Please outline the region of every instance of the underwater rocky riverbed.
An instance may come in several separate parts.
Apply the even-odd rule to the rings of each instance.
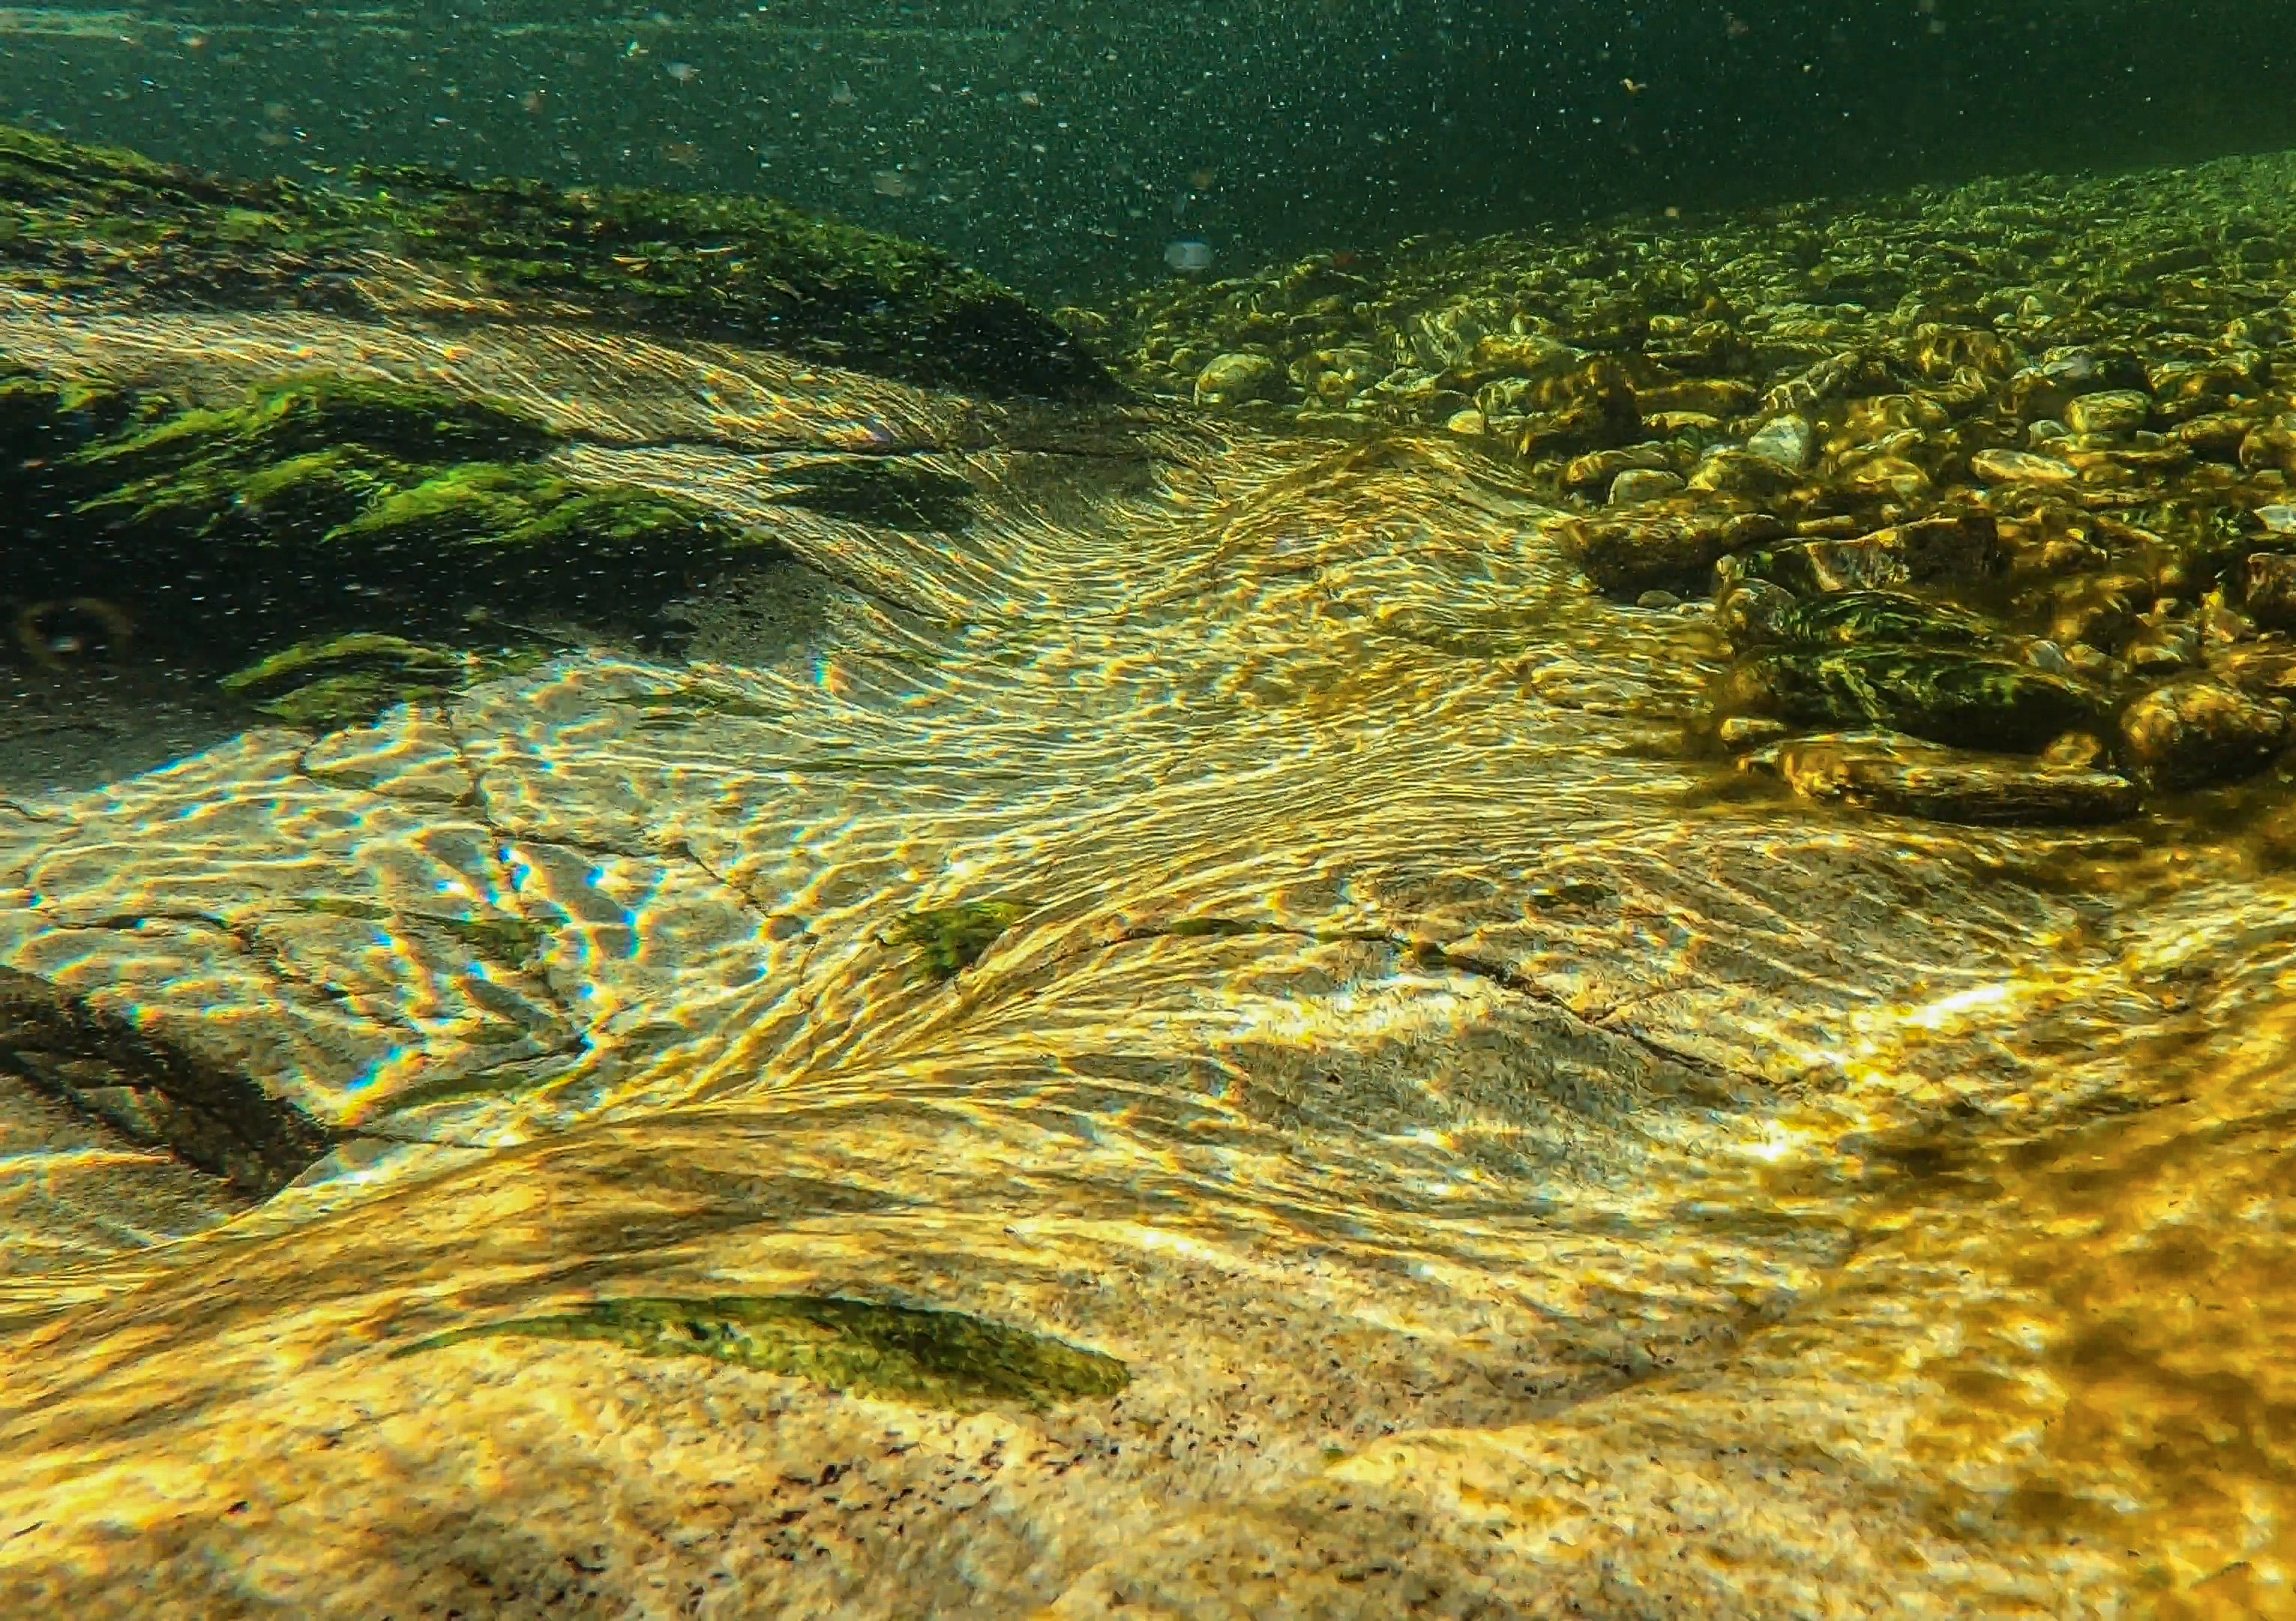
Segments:
[[[0,131],[0,325],[11,704],[0,720],[0,1590],[12,1613],[92,1615],[2255,1616],[2292,1613],[2291,1040],[2295,1025],[2296,238],[2279,158],[2107,181],[2007,181],[1878,202],[1325,257],[1054,321],[929,251],[756,204],[365,174],[332,191],[228,182]]]

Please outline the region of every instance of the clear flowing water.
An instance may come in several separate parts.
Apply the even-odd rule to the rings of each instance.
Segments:
[[[0,9],[0,1596],[20,1616],[2263,1616],[2296,1613],[2290,1140],[2296,955],[2296,162],[2287,21],[2267,7],[1210,5],[288,5]]]

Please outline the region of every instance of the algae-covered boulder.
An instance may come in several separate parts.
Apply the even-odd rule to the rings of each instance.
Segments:
[[[1807,724],[1882,726],[1927,739],[1971,748],[2034,752],[2062,733],[2096,726],[2103,705],[2102,695],[2079,681],[2045,673],[2022,663],[1948,647],[1883,646],[1826,649],[1778,647],[1762,650],[1742,660],[1725,680],[1723,707]]]
[[[733,556],[771,555],[762,537],[680,495],[575,473],[545,458],[562,440],[532,416],[504,402],[442,389],[316,374],[261,383],[235,403],[193,408],[32,375],[9,379],[11,462],[0,466],[0,497],[22,516],[0,536],[2,588],[33,603],[85,597],[115,603],[130,617],[197,641],[203,654],[232,662],[316,632],[454,629],[469,619],[548,610],[613,621],[644,614],[679,587]]]
[[[1009,290],[933,248],[813,216],[766,198],[683,195],[630,188],[567,189],[529,181],[469,182],[410,168],[356,171],[341,187],[231,180],[0,125],[0,284],[33,293],[128,293],[148,307],[355,309],[403,302],[469,307],[492,300],[550,300],[557,314],[670,336],[730,340],[925,384],[991,394],[1107,399],[1121,392],[1097,361]]]
[[[1980,614],[1897,592],[1857,589],[1800,600],[1765,582],[1751,581],[1724,597],[1719,608],[1724,624],[1741,645],[1775,644],[1806,646],[1841,646],[1895,645],[1977,647],[1999,638],[2003,629]]]

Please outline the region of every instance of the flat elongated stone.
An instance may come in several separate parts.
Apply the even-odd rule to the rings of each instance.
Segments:
[[[1935,516],[1851,538],[1815,539],[1736,553],[1720,560],[1717,578],[1725,586],[1740,580],[1763,579],[1798,592],[1837,592],[1937,582],[1975,583],[1997,571],[2002,555],[1995,521],[1985,514]]]
[[[2136,812],[2141,797],[2135,782],[2112,771],[2036,765],[2020,757],[1967,753],[1890,732],[1851,732],[1801,736],[1742,756],[1740,768],[1775,773],[1804,797],[1876,810],[1974,825],[2093,825],[2120,820]]]
[[[1971,457],[1971,471],[1980,479],[1988,482],[2068,484],[2078,481],[2078,469],[2056,458],[2013,449],[1988,449]]]
[[[2144,427],[2151,416],[2152,401],[2146,394],[2137,390],[2110,390],[2076,396],[2066,405],[2065,421],[2075,432],[2088,434],[2124,434]]]

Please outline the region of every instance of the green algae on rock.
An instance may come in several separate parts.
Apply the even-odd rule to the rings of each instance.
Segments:
[[[92,473],[128,483],[179,475],[188,468],[220,462],[251,465],[356,446],[409,463],[530,458],[554,446],[555,435],[530,415],[504,402],[415,385],[320,374],[283,377],[233,407],[187,410],[143,432],[78,453],[73,462]]]
[[[308,913],[382,923],[398,921],[411,926],[434,928],[464,941],[478,956],[505,967],[519,967],[535,959],[551,931],[522,918],[497,914],[456,917],[430,912],[398,912],[376,902],[344,896],[302,897],[292,903],[294,909]]]
[[[920,977],[946,983],[978,959],[994,940],[1034,909],[1024,903],[999,901],[970,902],[910,914],[897,920],[885,937],[886,942],[917,946],[916,972]]]
[[[2013,662],[1948,648],[1885,646],[1823,650],[1775,648],[1760,650],[1741,660],[1724,681],[1724,712],[1772,714],[1796,723],[1878,725],[1927,739],[1978,749],[2034,753],[2064,732],[2099,726],[2104,705],[2103,695],[2084,684]]]
[[[1040,1411],[1059,1403],[1117,1395],[1129,1383],[1129,1370],[1118,1359],[958,1312],[906,1307],[830,1296],[636,1297],[602,1301],[576,1312],[457,1330],[423,1340],[396,1354],[403,1356],[486,1336],[606,1341],[647,1355],[694,1355],[806,1379],[835,1390],[881,1399],[965,1411],[1005,1403]]]
[[[373,546],[399,555],[450,558],[460,551],[471,563],[499,570],[506,564],[545,572],[534,584],[546,591],[548,569],[580,564],[592,569],[666,561],[682,553],[709,555],[739,544],[734,526],[683,497],[632,485],[587,483],[533,465],[465,463],[441,469],[416,484],[383,495],[356,517],[330,531],[322,543],[356,551]],[[506,583],[499,572],[490,583]]]
[[[226,695],[246,701],[260,712],[287,723],[325,730],[370,720],[392,705],[449,691],[467,679],[473,664],[464,656],[383,634],[365,632],[298,643],[222,679],[217,685]]]
[[[1843,646],[1884,645],[1978,647],[2002,638],[2003,627],[1974,613],[1897,592],[1875,590],[1844,591],[1807,599],[1773,600],[1772,593],[1753,586],[1731,593],[1719,608],[1726,629],[1742,644],[1773,643],[1795,646]]]
[[[449,306],[520,298],[576,305],[588,320],[663,335],[735,341],[923,384],[1010,396],[1111,400],[1122,391],[1063,330],[998,284],[930,247],[813,216],[767,199],[683,195],[629,188],[566,190],[536,181],[465,182],[439,172],[403,168],[356,170],[343,187],[229,180],[154,162],[131,152],[82,145],[0,125],[0,284],[45,294],[101,292],[160,307],[357,309],[415,297]]]
[[[73,385],[27,375],[10,379],[0,406],[13,459],[0,473],[0,492],[29,517],[0,539],[10,588],[41,600],[98,597],[198,639],[203,657],[244,658],[294,631],[461,630],[472,619],[535,611],[584,611],[608,620],[647,613],[696,572],[770,545],[741,525],[676,493],[569,474],[538,459],[561,441],[530,416],[499,401],[446,389],[316,374],[269,380],[235,404],[188,409],[97,391],[76,407]]]
[[[67,453],[95,440],[122,432],[152,406],[128,391],[101,382],[51,380],[15,366],[0,357],[0,479],[18,479],[27,460]]]

